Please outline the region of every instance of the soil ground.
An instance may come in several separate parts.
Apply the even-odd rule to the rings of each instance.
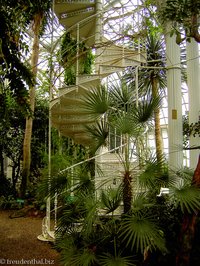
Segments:
[[[0,211],[0,265],[43,265],[47,266],[48,265],[59,266],[59,254],[53,247],[51,243],[39,241],[36,237],[41,234],[42,218],[28,217],[13,218],[12,220],[9,216],[12,214],[12,211]]]

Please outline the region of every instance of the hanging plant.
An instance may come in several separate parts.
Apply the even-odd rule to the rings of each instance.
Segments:
[[[61,48],[60,52],[61,56],[61,63],[65,70],[64,78],[65,80],[66,85],[74,85],[76,81],[76,67],[77,59],[79,62],[79,73],[77,74],[91,74],[92,70],[92,66],[94,61],[94,55],[92,54],[92,50],[86,47],[84,43],[85,42],[80,42],[77,46],[77,41],[71,37],[69,32],[68,32],[64,34],[63,39],[61,44]],[[78,50],[78,58],[77,55],[77,48]]]

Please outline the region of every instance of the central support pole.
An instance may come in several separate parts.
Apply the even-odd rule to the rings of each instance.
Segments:
[[[191,42],[187,42],[187,47],[186,45],[187,51],[187,82],[189,94],[189,124],[193,123],[193,124],[197,123],[200,119],[200,80],[199,75],[200,71],[199,62],[199,46],[197,42],[193,39],[191,39]],[[190,167],[194,169],[195,169],[196,166],[198,161],[199,151],[198,149],[194,150],[190,150]],[[190,140],[190,147],[192,147],[199,146],[200,142],[200,138],[197,133],[195,137],[191,133]]]
[[[171,23],[168,22],[166,25],[166,36],[165,34],[166,42],[166,47],[167,69],[167,78],[168,100],[168,129],[169,151],[169,169],[175,170],[183,166],[183,136],[182,113],[182,105],[181,82],[181,78],[180,55],[180,47],[176,44],[175,35],[170,36],[171,28]]]
[[[95,62],[96,66],[95,70],[97,74],[98,72],[99,74],[99,66],[98,61],[99,63],[99,57],[101,53],[101,48],[100,48],[102,36],[102,18],[101,20],[102,14],[102,0],[97,0],[96,3],[96,21],[95,38],[95,46],[97,47],[95,52],[96,54]]]

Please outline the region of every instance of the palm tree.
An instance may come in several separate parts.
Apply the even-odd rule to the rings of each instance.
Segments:
[[[160,95],[162,90],[166,87],[166,72],[164,68],[165,66],[165,58],[163,49],[164,47],[163,38],[161,34],[158,29],[159,28],[154,28],[154,31],[148,32],[146,45],[147,51],[147,65],[139,68],[139,95],[142,95],[148,92],[154,97],[156,98]],[[156,108],[154,111],[154,120],[155,128],[154,126],[155,137],[156,155],[158,161],[162,162],[163,157],[163,153],[162,136],[160,122],[160,108]],[[123,78],[134,85],[135,83],[135,79],[133,77],[132,69],[129,69]]]
[[[32,116],[28,116],[26,119],[26,124],[24,140],[23,147],[23,158],[21,192],[22,196],[24,196],[26,191],[27,181],[30,173],[31,153],[31,141],[33,121],[33,116],[35,105],[35,88],[36,82],[37,70],[39,55],[39,41],[41,32],[44,28],[44,23],[45,23],[50,11],[52,1],[48,0],[44,1],[38,1],[30,4],[26,1],[21,3],[21,8],[25,13],[25,25],[32,24],[33,38],[33,43],[31,59],[31,68],[34,78],[34,85],[29,87],[29,97],[30,107],[32,112]]]
[[[111,86],[108,92],[105,87],[100,87],[89,92],[84,100],[83,107],[91,116],[99,117],[97,123],[87,128],[87,129],[93,137],[96,145],[96,149],[105,144],[108,137],[108,131],[115,128],[117,133],[120,135],[124,144],[123,154],[121,154],[121,161],[124,167],[123,180],[123,195],[124,213],[128,213],[131,209],[132,195],[132,172],[130,158],[130,141],[134,139],[134,140],[145,131],[153,115],[154,109],[159,107],[160,101],[159,97],[149,98],[148,97],[144,100],[139,102],[137,107],[135,100],[133,102],[133,94],[129,86],[122,82],[121,84],[117,83]]]

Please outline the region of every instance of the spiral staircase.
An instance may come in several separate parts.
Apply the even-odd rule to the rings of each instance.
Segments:
[[[94,122],[89,115],[86,115],[81,107],[81,103],[86,92],[97,87],[101,82],[102,79],[114,73],[123,71],[127,66],[136,66],[145,63],[146,56],[144,50],[135,50],[114,44],[111,40],[106,39],[102,34],[102,23],[104,12],[102,8],[101,1],[97,0],[82,0],[78,1],[68,0],[57,0],[55,3],[55,12],[60,22],[72,36],[80,41],[84,41],[87,46],[92,48],[96,46],[95,74],[87,75],[76,75],[76,85],[59,88],[59,96],[51,101],[51,116],[52,126],[58,129],[61,135],[72,138],[75,142],[86,146],[92,144],[92,137],[85,131],[85,125],[89,125]]]
[[[142,49],[142,46],[136,45],[137,49],[129,49],[124,45],[116,44],[112,39],[104,38],[102,28],[104,13],[109,10],[103,10],[101,0],[55,0],[54,10],[60,22],[70,34],[72,36],[77,40],[77,46],[79,41],[84,41],[85,45],[90,48],[94,48],[96,57],[95,64],[95,72],[92,74],[79,75],[77,70],[76,83],[75,85],[61,87],[58,91],[58,95],[50,102],[51,118],[51,122],[52,126],[58,129],[61,135],[72,138],[74,142],[87,146],[91,146],[93,139],[86,129],[85,125],[90,125],[95,122],[89,115],[85,113],[81,105],[87,92],[96,88],[100,85],[103,78],[105,78],[114,73],[121,72],[127,67],[132,66],[136,66],[146,62],[146,56],[145,49]],[[105,175],[109,176],[109,173],[116,171],[120,172],[120,164],[115,154],[106,152],[99,155],[96,159],[105,171]],[[44,241],[54,241],[54,231],[50,231],[50,199],[47,204],[47,215],[43,221],[42,228],[42,235],[38,236],[38,239]],[[78,53],[76,58],[79,58]]]

